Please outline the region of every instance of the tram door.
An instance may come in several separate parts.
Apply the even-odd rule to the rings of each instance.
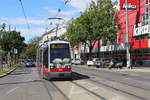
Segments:
[[[43,76],[44,78],[48,78],[48,69],[49,71],[48,66],[48,47],[44,47],[46,48],[43,48]]]

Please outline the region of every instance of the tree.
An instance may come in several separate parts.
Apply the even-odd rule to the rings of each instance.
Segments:
[[[10,62],[10,66],[11,66],[11,62],[13,59],[16,63],[16,58],[19,57],[20,53],[22,52],[26,45],[25,46],[24,39],[25,41],[24,36],[23,38],[20,34],[20,32],[14,31],[6,31],[4,30],[5,28],[6,27],[2,28],[0,36],[0,46],[3,51],[5,54],[6,57],[7,55],[7,61]]]
[[[92,2],[90,5],[90,6],[85,12],[81,13],[81,16],[74,21],[68,26],[66,34],[63,36],[66,36],[66,40],[67,39],[74,45],[81,43],[82,43],[86,44],[89,48],[89,53],[91,54],[93,47],[95,44],[97,40],[106,40],[111,41],[115,39],[116,38],[117,28],[118,25],[114,19],[114,11],[113,6],[111,0],[97,0],[96,2]]]
[[[19,55],[21,53],[25,46],[24,40],[26,39],[20,35],[20,32],[12,31],[7,31],[9,32],[6,31],[2,33],[4,34],[1,35],[0,44],[2,49],[8,53],[8,52],[15,53],[13,52],[15,48],[16,50],[17,48],[18,54]]]
[[[36,38],[32,38],[27,45],[26,49],[24,53],[22,53],[22,56],[25,58],[29,58],[35,60],[36,58],[36,53],[38,44],[41,39],[40,37],[34,37]]]

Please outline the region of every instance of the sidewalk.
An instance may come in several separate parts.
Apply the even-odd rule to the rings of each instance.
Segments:
[[[113,69],[103,68],[96,68],[95,66],[91,66],[89,67],[86,65],[72,65],[74,66],[83,67],[91,69],[94,69],[106,71],[112,71],[116,72],[114,71],[120,72],[118,71],[125,72],[150,72],[150,67],[145,67],[143,66],[139,67],[141,66],[135,67],[132,68],[134,69],[128,69],[130,68],[123,67],[123,69],[111,68]]]
[[[5,71],[0,71],[0,78],[1,78],[9,74],[15,70],[19,65],[15,64],[17,65],[13,65],[12,67],[5,66],[3,70]]]

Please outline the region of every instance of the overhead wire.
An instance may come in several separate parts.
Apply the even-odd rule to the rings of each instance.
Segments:
[[[59,8],[58,9],[56,15],[53,17],[57,17],[60,12],[61,14],[61,12],[67,4],[68,3],[72,0],[67,0],[63,3],[65,4],[63,5]]]
[[[30,28],[27,16],[26,15],[25,10],[23,5],[22,0],[19,0],[21,5],[23,14],[27,25],[28,30],[29,32]]]
[[[67,4],[68,3],[72,0],[65,0],[64,4],[59,8],[57,10],[56,15],[55,13],[54,18],[58,17],[59,13],[61,13],[64,8]],[[48,27],[53,24],[51,22],[46,28],[46,32],[49,28]]]

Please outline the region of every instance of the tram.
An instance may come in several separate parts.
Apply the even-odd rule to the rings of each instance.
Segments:
[[[37,52],[37,64],[38,68],[40,71],[40,72],[44,79],[48,79],[49,80],[53,78],[67,78],[71,79],[72,78],[71,61],[71,54],[70,43],[66,41],[59,40],[55,40],[53,41],[49,41],[44,43],[40,45],[39,46]]]

